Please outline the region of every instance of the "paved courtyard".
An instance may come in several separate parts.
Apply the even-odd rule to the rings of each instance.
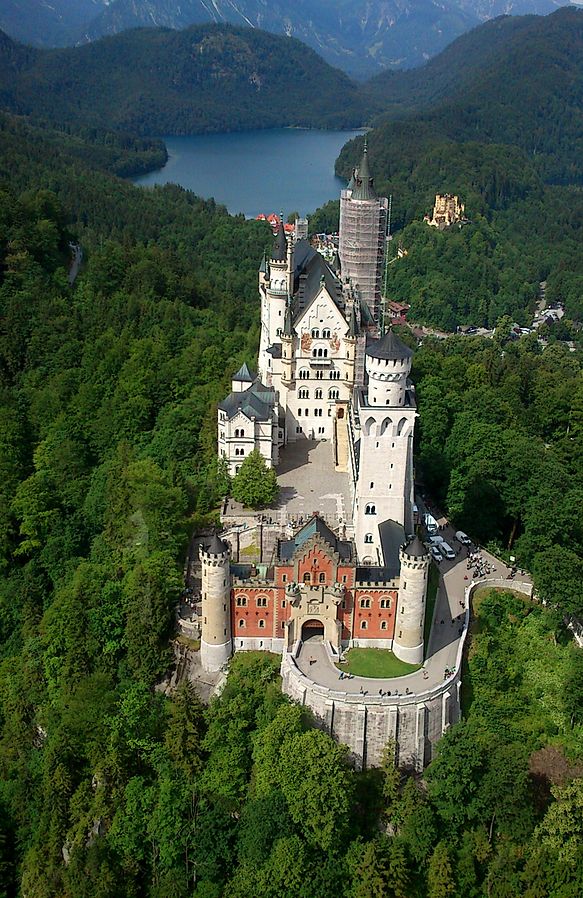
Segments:
[[[332,527],[351,525],[351,505],[348,474],[335,471],[334,449],[331,441],[315,441],[304,439],[283,447],[277,469],[278,481],[281,489],[279,502],[275,515],[279,513],[281,520],[294,521],[307,520],[315,512],[319,512]]]

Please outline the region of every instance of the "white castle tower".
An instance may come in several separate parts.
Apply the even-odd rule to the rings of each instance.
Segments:
[[[412,351],[390,329],[385,335],[368,346],[365,358],[368,386],[360,395],[359,411],[360,425],[358,476],[355,487],[354,520],[357,551],[361,563],[383,564],[383,557],[378,526],[387,520],[392,520],[403,526],[406,534],[413,532],[413,436],[416,413],[413,390],[407,379],[411,368]]]
[[[393,653],[403,661],[412,664],[423,663],[424,651],[424,625],[429,564],[430,560],[428,551],[417,535],[410,544],[400,548],[399,556],[401,565],[399,591],[395,622],[395,633],[393,643]]]
[[[259,285],[261,296],[261,331],[258,363],[260,378],[268,384],[269,359],[266,351],[280,340],[280,336],[283,331],[288,297],[293,290],[293,241],[287,241],[282,219],[280,223],[270,261],[261,266],[259,277]]]
[[[208,671],[217,671],[231,657],[232,651],[230,602],[231,583],[230,576],[230,550],[223,541],[214,535],[206,546],[200,549],[200,556],[202,572],[202,630],[200,654],[202,667]]]

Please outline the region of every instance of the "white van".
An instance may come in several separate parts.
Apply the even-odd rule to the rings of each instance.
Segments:
[[[432,557],[438,564],[443,560],[443,556],[440,551],[440,547],[435,545],[431,545],[430,552]]]
[[[456,558],[455,553],[451,547],[443,540],[438,547],[440,553],[444,555],[448,559],[452,559]]]
[[[471,544],[471,539],[464,532],[460,530],[455,533],[455,538],[462,544],[467,546]]]

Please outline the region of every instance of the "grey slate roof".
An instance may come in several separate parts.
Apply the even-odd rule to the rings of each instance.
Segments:
[[[249,418],[254,418],[259,421],[266,421],[271,419],[275,402],[275,392],[272,387],[267,387],[257,380],[247,390],[240,392],[232,392],[217,406],[227,414],[227,418],[231,419],[237,415],[240,410]]]
[[[396,360],[409,358],[413,356],[413,351],[395,335],[390,327],[384,336],[368,345],[366,349],[366,355],[373,358],[392,360]]]
[[[341,540],[337,537],[320,516],[314,515],[296,534],[292,539],[279,541],[279,561],[290,561],[297,549],[313,536],[318,535],[322,537],[340,557],[344,561],[350,561],[352,557],[352,543],[347,540]]]
[[[282,346],[280,343],[276,343],[271,346],[265,351],[269,354],[275,359],[282,359]]]
[[[404,553],[411,557],[425,557],[428,555],[428,551],[416,534],[412,541],[403,549]]]
[[[404,529],[402,525],[390,519],[379,524],[379,532],[385,567],[390,574],[389,579],[398,578],[400,571],[400,567],[399,550],[406,540]]]
[[[285,261],[287,258],[287,242],[283,222],[281,219],[273,250],[272,259],[276,261]]]
[[[222,554],[228,551],[228,547],[224,541],[218,537],[215,532],[209,539],[204,541],[203,546],[204,551],[211,554]]]
[[[253,383],[257,376],[256,374],[252,373],[246,363],[243,364],[237,373],[232,378],[233,381]]]
[[[373,179],[370,174],[368,162],[368,155],[366,143],[365,144],[362,159],[357,173],[356,184],[352,191],[352,199],[363,200],[376,200],[377,196],[373,184]]]
[[[343,312],[345,307],[341,282],[321,254],[312,247],[305,238],[296,243],[294,250],[294,299],[292,305],[292,316],[295,323],[308,307],[323,285],[324,285],[339,309]]]

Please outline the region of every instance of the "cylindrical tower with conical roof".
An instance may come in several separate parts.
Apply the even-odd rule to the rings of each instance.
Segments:
[[[429,552],[416,535],[411,542],[401,547],[399,555],[401,565],[398,601],[395,622],[395,631],[393,643],[393,653],[402,661],[412,664],[419,664],[423,662],[424,652],[424,629],[428,575],[430,560]]]
[[[232,655],[232,649],[230,602],[231,583],[230,570],[230,551],[225,542],[215,535],[199,550],[202,572],[202,588],[201,663],[204,670],[211,671],[218,671]]]

